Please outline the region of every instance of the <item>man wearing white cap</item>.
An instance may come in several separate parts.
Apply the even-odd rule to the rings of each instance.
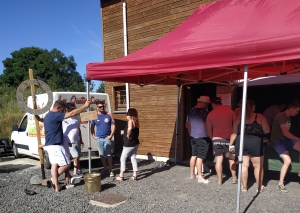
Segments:
[[[198,183],[208,184],[212,181],[205,179],[202,175],[202,170],[203,160],[206,159],[207,154],[209,147],[209,139],[206,132],[206,120],[208,113],[206,109],[208,104],[210,103],[210,98],[207,96],[200,96],[197,100],[197,105],[191,109],[187,117],[186,124],[186,128],[188,129],[191,139],[192,152],[192,156],[190,160],[190,166],[191,178],[195,178],[195,164],[196,164],[198,175]]]

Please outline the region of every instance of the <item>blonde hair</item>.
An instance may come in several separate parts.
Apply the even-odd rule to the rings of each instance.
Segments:
[[[127,114],[128,117],[129,115],[131,119],[136,123],[138,123],[139,122],[138,117],[138,113],[136,109],[134,108],[129,108]]]

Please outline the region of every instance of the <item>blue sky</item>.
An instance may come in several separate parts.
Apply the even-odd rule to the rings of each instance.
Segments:
[[[4,69],[2,61],[11,56],[11,53],[24,47],[29,47],[33,46],[49,50],[56,48],[67,56],[73,55],[77,64],[77,71],[83,76],[85,73],[85,67],[88,62],[103,62],[102,33],[100,11],[100,0],[10,0],[0,0],[0,26],[1,32],[0,47],[0,74],[2,74]],[[98,85],[100,81],[93,81]]]

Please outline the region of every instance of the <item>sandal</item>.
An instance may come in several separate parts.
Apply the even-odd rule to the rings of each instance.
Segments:
[[[242,186],[241,191],[243,192],[247,192],[248,188],[247,190],[247,187]]]
[[[203,181],[199,181],[198,179],[198,183],[203,184],[208,184],[212,182],[208,179],[203,179]]]
[[[259,193],[264,192],[268,189],[266,187],[262,185],[259,192],[258,188],[257,191]]]
[[[232,184],[237,184],[238,183],[238,179],[236,178],[234,179],[232,179]]]
[[[112,180],[117,181],[124,181],[125,180],[124,177],[118,176]]]
[[[131,175],[130,180],[137,181],[137,176],[132,176]]]

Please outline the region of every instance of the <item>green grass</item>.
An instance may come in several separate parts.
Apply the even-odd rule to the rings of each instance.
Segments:
[[[9,138],[10,140],[10,136],[12,131],[12,126],[15,125],[19,125],[20,122],[25,112],[25,111],[22,110],[18,104],[16,96],[16,88],[8,87],[5,86],[1,87],[0,85],[0,138]]]

